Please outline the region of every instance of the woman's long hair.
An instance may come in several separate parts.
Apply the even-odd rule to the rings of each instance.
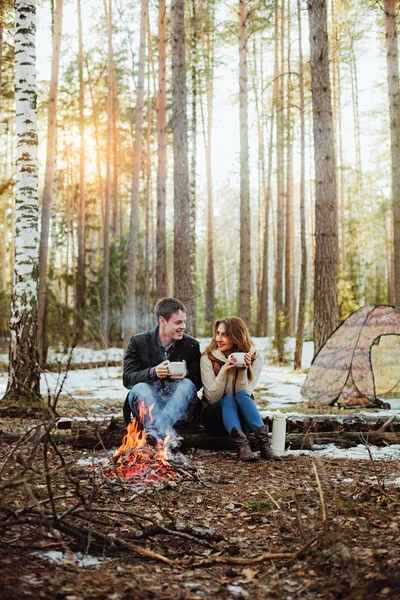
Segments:
[[[217,320],[214,324],[213,331],[213,339],[203,352],[203,354],[207,355],[217,349],[218,347],[216,340],[217,331],[220,324],[224,324],[225,326],[226,335],[230,338],[233,343],[233,347],[230,349],[229,354],[236,352],[243,352],[248,353],[252,347],[252,343],[247,325],[241,318],[233,316],[229,316]],[[248,377],[251,382],[254,376],[251,366],[248,370]],[[256,351],[252,356],[252,361],[257,355]]]

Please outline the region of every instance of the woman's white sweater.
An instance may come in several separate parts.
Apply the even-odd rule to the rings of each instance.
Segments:
[[[226,370],[227,358],[219,349],[212,350],[212,355],[224,364],[221,368],[217,376],[215,375],[212,361],[206,355],[202,355],[200,361],[201,375],[203,386],[203,392],[209,404],[213,404],[225,395],[234,395],[240,391],[244,391],[251,395],[259,379],[263,363],[263,357],[257,350],[257,355],[252,364],[252,368],[254,377],[250,382],[247,376],[247,369],[236,369]],[[254,347],[249,351],[252,355],[255,351]]]

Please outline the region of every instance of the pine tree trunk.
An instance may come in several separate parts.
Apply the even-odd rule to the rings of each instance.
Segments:
[[[157,223],[156,246],[156,298],[159,299],[168,296],[168,286],[166,252],[166,148],[167,144],[166,105],[166,7],[165,0],[159,0],[159,28],[158,51],[158,88],[157,111],[158,168],[157,175]]]
[[[270,135],[268,150],[268,167],[267,184],[264,197],[265,216],[264,221],[263,250],[262,278],[258,317],[258,335],[262,337],[269,335],[269,246],[269,220],[272,191],[272,166],[273,146],[274,112],[271,116]]]
[[[391,148],[392,190],[393,221],[394,237],[394,293],[396,306],[400,304],[400,99],[399,76],[399,69],[396,14],[396,0],[384,0],[386,32],[386,48],[390,122]]]
[[[148,5],[147,0],[141,0],[141,9],[140,45],[139,56],[139,68],[137,84],[137,96],[135,126],[135,135],[133,155],[133,168],[131,198],[131,209],[128,248],[127,280],[123,327],[124,350],[127,348],[130,338],[135,331],[136,323],[136,317],[135,313],[137,305],[136,298],[137,258],[139,223],[139,192],[143,138],[144,85],[145,75],[145,63],[148,11]]]
[[[39,358],[42,365],[45,361],[45,310],[46,304],[47,272],[51,210],[53,195],[54,173],[56,150],[56,129],[57,107],[58,85],[62,29],[63,0],[57,0],[56,10],[54,24],[53,45],[52,66],[48,110],[47,150],[41,221],[41,228],[39,254],[39,282],[38,305],[38,336]]]
[[[208,6],[206,40],[203,35],[203,42],[205,69],[207,105],[207,132],[205,149],[206,157],[207,191],[207,260],[206,283],[205,320],[205,335],[210,335],[212,332],[213,321],[215,317],[215,280],[214,247],[213,210],[212,160],[212,136],[213,114],[213,76],[214,70],[213,66],[214,56],[214,19],[213,6]]]
[[[197,148],[197,111],[198,73],[197,28],[198,26],[196,12],[196,0],[192,0],[191,5],[191,73],[192,95],[192,120],[191,143],[191,173],[189,178],[190,184],[190,218],[189,222],[190,230],[190,247],[191,255],[190,259],[192,284],[195,291],[196,287],[196,211],[196,190]],[[191,334],[196,337],[196,303],[194,299],[191,310]]]
[[[277,357],[279,362],[284,362],[284,317],[283,294],[283,264],[284,242],[284,153],[283,126],[283,82],[282,78],[283,70],[283,33],[284,25],[283,21],[284,15],[284,0],[281,0],[281,19],[279,17],[279,7],[277,2],[275,13],[275,65],[274,72],[275,81],[274,92],[276,116],[276,133],[277,147],[276,151],[277,159],[277,204],[276,237],[275,282],[275,345],[277,352]],[[279,66],[279,39],[281,42],[281,66]],[[279,35],[279,23],[281,21],[281,32]]]
[[[15,237],[15,250],[14,277],[10,326],[11,334],[7,388],[4,400],[9,404],[18,404],[20,408],[36,405],[40,405],[40,376],[37,337],[38,252],[38,162],[37,155],[38,147],[36,109],[36,82],[35,65],[36,53],[35,42],[36,20],[36,0],[15,0],[15,85],[17,149],[16,164]]]
[[[112,28],[112,0],[108,1],[104,0],[104,5],[107,25],[108,45],[107,80],[108,87],[107,94],[107,135],[106,158],[106,183],[104,209],[103,248],[103,267],[102,290],[102,305],[101,328],[102,343],[107,347],[108,341],[109,317],[109,269],[110,247],[110,218],[112,198],[112,175],[111,171],[112,151],[113,119],[113,63]]]
[[[306,232],[305,209],[305,117],[304,94],[303,62],[302,39],[301,5],[299,0],[297,0],[297,9],[299,57],[299,85],[300,107],[300,129],[301,152],[300,175],[300,217],[301,239],[301,263],[300,286],[296,340],[294,360],[294,369],[300,369],[302,356],[304,332],[307,289],[307,255]]]
[[[188,165],[188,136],[187,113],[185,48],[184,0],[172,0],[171,5],[172,95],[172,122],[174,166],[174,295],[186,305],[188,312],[187,329],[190,334],[194,328],[195,300],[195,290],[192,279],[192,270],[190,262],[192,256],[190,218],[189,170]]]
[[[326,0],[307,0],[309,22],[310,55],[312,86],[315,178],[315,231],[316,245],[314,287],[314,351],[318,352],[337,325],[338,319],[337,284],[338,250],[336,184],[333,139],[333,126],[330,90]]]
[[[250,222],[250,195],[249,172],[248,114],[248,84],[247,61],[247,0],[239,0],[239,108],[240,130],[240,239],[239,302],[239,315],[250,327],[251,323],[251,271]]]
[[[286,219],[285,242],[285,335],[293,337],[295,329],[295,291],[294,293],[295,282],[294,271],[295,267],[294,244],[294,206],[293,183],[293,130],[291,104],[292,100],[291,65],[291,30],[290,21],[291,19],[290,0],[287,6],[287,37],[288,41],[287,56],[287,155],[286,190]]]
[[[113,50],[112,53],[112,125],[113,167],[112,198],[112,233],[113,241],[116,242],[119,231],[119,223],[121,219],[120,214],[120,202],[118,186],[119,184],[119,158],[118,135],[118,101],[115,64]]]
[[[79,49],[78,67],[79,73],[79,122],[80,144],[79,190],[78,225],[78,262],[76,275],[75,298],[75,332],[77,336],[82,337],[84,328],[83,314],[85,286],[85,213],[86,209],[85,196],[85,139],[84,96],[83,61],[83,48],[82,25],[81,0],[77,0],[78,16],[78,27]]]
[[[99,138],[99,131],[98,116],[96,112],[96,108],[95,101],[92,78],[88,63],[87,56],[85,61],[90,95],[92,107],[93,124],[94,128],[95,137],[96,157],[96,166],[98,178],[101,212],[101,220],[102,226],[104,229],[104,193],[103,178],[101,168],[100,143]]]

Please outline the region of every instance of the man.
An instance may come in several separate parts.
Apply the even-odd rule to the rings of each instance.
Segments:
[[[160,440],[164,440],[167,434],[173,432],[173,427],[178,421],[187,422],[193,414],[197,400],[197,392],[202,386],[200,372],[200,349],[198,341],[184,333],[186,325],[186,309],[182,302],[174,298],[164,298],[157,303],[155,309],[158,325],[155,329],[132,336],[124,360],[123,385],[130,390],[124,406],[124,416],[127,423],[131,420],[131,410],[136,419],[142,422],[146,431],[148,444],[155,445]],[[186,373],[180,376],[169,376],[168,363],[181,360],[186,366]],[[143,407],[146,414],[140,415]]]

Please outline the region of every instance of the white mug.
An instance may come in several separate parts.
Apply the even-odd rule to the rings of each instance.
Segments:
[[[169,375],[172,376],[181,376],[185,374],[186,372],[186,367],[184,363],[176,361],[177,362],[169,362],[167,366]]]
[[[246,363],[244,358],[246,353],[244,352],[235,352],[237,353],[233,353],[228,356],[228,361],[236,366],[240,368],[245,367]]]

